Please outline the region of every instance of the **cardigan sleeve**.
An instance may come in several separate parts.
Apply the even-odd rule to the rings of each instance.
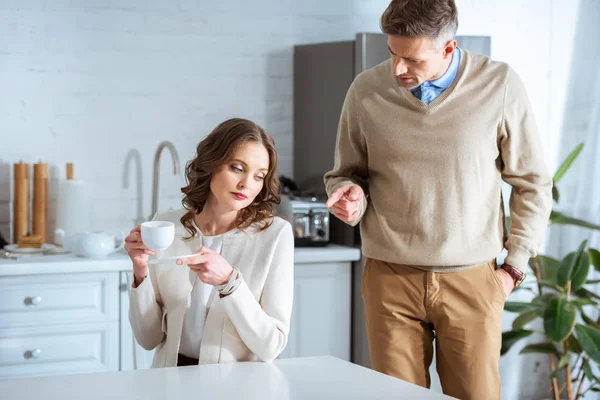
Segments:
[[[129,312],[129,318],[133,333],[138,343],[146,350],[152,350],[164,340],[163,318],[167,318],[163,313],[163,306],[157,282],[156,272],[153,266],[149,264],[148,269],[148,275],[137,287],[133,287],[133,282],[129,292],[130,303]],[[157,218],[157,214],[151,219],[154,220]]]
[[[130,288],[130,299],[129,318],[133,333],[138,343],[146,350],[152,350],[162,342],[164,338],[164,333],[162,328],[163,308],[159,300],[160,298],[155,282],[156,279],[153,267],[149,267],[149,276],[140,283],[137,288]]]

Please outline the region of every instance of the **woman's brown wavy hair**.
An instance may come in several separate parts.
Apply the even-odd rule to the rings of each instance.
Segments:
[[[181,189],[183,194],[182,205],[187,211],[180,221],[190,235],[184,239],[188,240],[194,237],[197,230],[193,222],[194,216],[202,211],[210,193],[210,183],[213,173],[220,167],[229,161],[237,149],[243,144],[249,142],[255,142],[263,145],[267,150],[269,157],[269,168],[264,180],[263,188],[251,204],[239,211],[235,224],[236,228],[243,230],[258,222],[259,231],[268,228],[272,222],[274,205],[280,203],[280,192],[281,188],[277,173],[278,157],[273,138],[264,129],[251,121],[239,118],[234,118],[225,121],[220,124],[204,139],[198,144],[195,157],[186,164],[185,172],[187,185]]]

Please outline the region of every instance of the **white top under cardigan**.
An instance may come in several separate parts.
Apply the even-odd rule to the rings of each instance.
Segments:
[[[255,228],[249,228],[244,231],[234,230],[223,235],[221,255],[241,272],[243,282],[231,295],[221,298],[216,295],[206,316],[198,358],[200,364],[248,361],[270,361],[276,358],[287,344],[293,299],[293,278],[294,240],[290,223],[276,216],[270,227],[260,232]],[[150,265],[148,276],[138,287],[131,289],[129,317],[134,335],[138,343],[147,350],[156,349],[152,367],[167,367],[176,366],[187,305],[197,275],[186,266],[174,264]],[[185,210],[176,210],[157,215],[154,219],[175,222],[175,240],[168,250],[157,256],[170,256],[193,253],[201,247],[201,235],[187,242],[182,239],[187,233],[179,221]]]
[[[214,286],[204,283],[196,276],[187,307],[187,311],[184,318],[179,353],[191,358],[198,358],[203,331],[206,317],[217,290]],[[218,235],[214,236],[202,236],[202,243],[201,247],[206,247],[220,254],[222,249],[223,235]]]

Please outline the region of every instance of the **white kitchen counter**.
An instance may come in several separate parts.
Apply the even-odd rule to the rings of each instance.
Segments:
[[[438,400],[452,398],[330,356],[319,357],[297,358],[277,360],[272,363],[233,363],[119,372],[94,373],[53,377],[0,380],[0,396],[3,400],[75,399],[93,400],[98,399],[225,399],[229,400],[244,399],[276,400],[297,399],[363,399],[376,400],[401,399]]]
[[[101,260],[97,260],[78,257],[71,254],[61,255],[53,255],[34,257],[23,257],[18,260],[0,259],[0,276],[29,275],[64,273],[93,272],[131,271],[131,263],[127,254],[119,252]],[[324,247],[295,248],[295,264],[301,264],[335,262],[350,262],[360,259],[359,249],[335,245],[329,245]]]
[[[359,249],[355,248],[330,244],[330,245],[323,247],[295,247],[295,263],[311,263],[334,262],[340,262],[355,261],[359,260],[361,255]]]

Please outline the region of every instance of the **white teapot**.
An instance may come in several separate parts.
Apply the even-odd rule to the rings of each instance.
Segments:
[[[72,252],[77,256],[89,258],[104,258],[113,253],[124,248],[124,236],[121,232],[119,235],[111,235],[105,232],[83,232],[72,235],[66,236],[64,230],[58,229],[56,232],[57,239],[63,244],[63,247]]]

